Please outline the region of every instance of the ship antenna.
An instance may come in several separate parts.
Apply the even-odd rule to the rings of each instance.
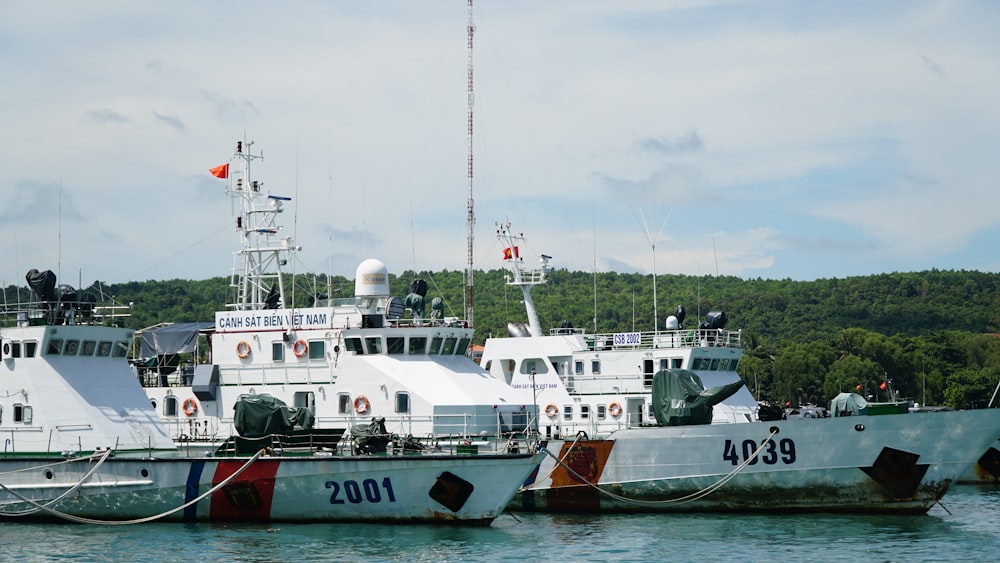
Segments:
[[[649,229],[641,208],[639,211],[640,215],[639,220],[641,226],[651,246],[652,256],[653,299],[653,313],[654,333],[658,333],[659,325],[657,307],[657,299],[655,247],[658,240],[669,218],[670,212],[667,214],[659,230],[654,237]]]
[[[597,287],[597,258],[596,260],[597,246],[596,219],[596,205],[592,200],[592,219],[593,241],[593,290],[594,310],[593,323],[595,336],[598,332],[598,315],[597,308],[598,304]],[[634,323],[634,291],[633,293],[633,325]]]
[[[475,217],[474,212],[473,183],[473,114],[474,100],[473,77],[473,39],[475,28],[473,21],[473,0],[468,0],[467,44],[468,49],[467,60],[467,98],[468,102],[467,115],[467,148],[468,152],[467,161],[468,192],[467,199],[467,265],[466,318],[469,325],[473,327],[473,273],[474,265],[473,254]]]
[[[294,240],[298,240],[297,236],[298,216],[299,186],[300,164],[300,134],[297,134],[296,143],[296,154],[295,169],[294,192],[293,223],[292,235]],[[291,279],[292,285],[290,294],[291,300],[290,306],[294,316],[296,287],[295,276],[297,261],[292,259],[291,272]],[[284,300],[284,294],[280,297]]]

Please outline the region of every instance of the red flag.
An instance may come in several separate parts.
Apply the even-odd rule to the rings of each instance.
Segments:
[[[229,164],[228,163],[212,168],[209,170],[212,175],[218,178],[224,179],[228,177]]]
[[[512,258],[512,251],[510,247],[506,247],[503,252],[503,256],[504,260],[508,260]]]
[[[519,258],[519,247],[515,246],[513,248],[513,255],[515,258]]]
[[[856,386],[856,390],[860,391],[861,389],[862,391],[862,386],[863,385],[859,384]]]
[[[887,382],[885,381],[884,381],[880,384],[879,388],[882,390],[886,390],[887,386]]]

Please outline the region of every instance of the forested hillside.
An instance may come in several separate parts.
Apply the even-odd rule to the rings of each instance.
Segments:
[[[741,330],[745,356],[739,370],[749,388],[759,395],[780,401],[824,403],[840,391],[854,391],[859,384],[869,394],[887,399],[879,387],[885,379],[902,395],[920,402],[964,408],[987,406],[1000,377],[1000,275],[971,271],[930,271],[808,281],[745,279],[730,277],[658,275],[656,318],[661,325],[679,304],[687,308],[688,324],[710,311],[726,311],[729,320],[727,329]],[[534,288],[533,296],[544,328],[556,327],[566,320],[576,327],[605,332],[654,329],[653,284],[651,275],[552,271],[548,284]],[[234,297],[227,277],[196,281],[174,280],[107,284],[96,282],[86,290],[102,303],[134,304],[126,325],[138,329],[159,323],[214,319],[214,312]],[[507,322],[526,322],[520,290],[506,286],[503,270],[476,272],[474,311],[477,343],[491,336],[507,336]],[[392,294],[405,297],[410,281],[418,277],[429,282],[428,298],[439,296],[445,300],[447,316],[464,317],[464,274],[458,271],[390,274]],[[353,296],[353,280],[321,276],[288,279],[286,288],[297,306],[307,306],[312,295]],[[5,303],[28,299],[26,288],[5,288]]]

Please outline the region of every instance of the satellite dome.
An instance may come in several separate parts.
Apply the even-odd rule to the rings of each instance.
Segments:
[[[385,265],[380,261],[376,259],[367,259],[360,264],[356,270],[355,293],[355,297],[380,297],[389,295],[389,285],[387,269]]]
[[[675,330],[679,328],[679,323],[677,317],[673,315],[671,315],[666,318],[665,325],[666,330]]]

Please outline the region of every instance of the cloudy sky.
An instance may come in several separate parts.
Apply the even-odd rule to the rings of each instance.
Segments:
[[[649,273],[657,272],[805,280],[935,268],[1000,271],[1000,3],[905,0],[826,2],[744,1],[479,1],[475,7],[475,259],[477,270],[501,267],[495,224],[509,221],[561,269]],[[16,2],[4,0],[0,25],[0,187],[0,241],[4,246],[0,283],[22,283],[28,268],[53,269],[64,283],[227,276],[238,241],[222,184],[207,169],[228,161],[237,140],[246,138],[265,154],[257,176],[272,193],[294,197],[285,216],[286,233],[304,247],[295,270],[348,275],[366,257],[380,258],[397,275],[408,269],[461,270],[466,266],[467,58],[465,1],[425,1]]]

